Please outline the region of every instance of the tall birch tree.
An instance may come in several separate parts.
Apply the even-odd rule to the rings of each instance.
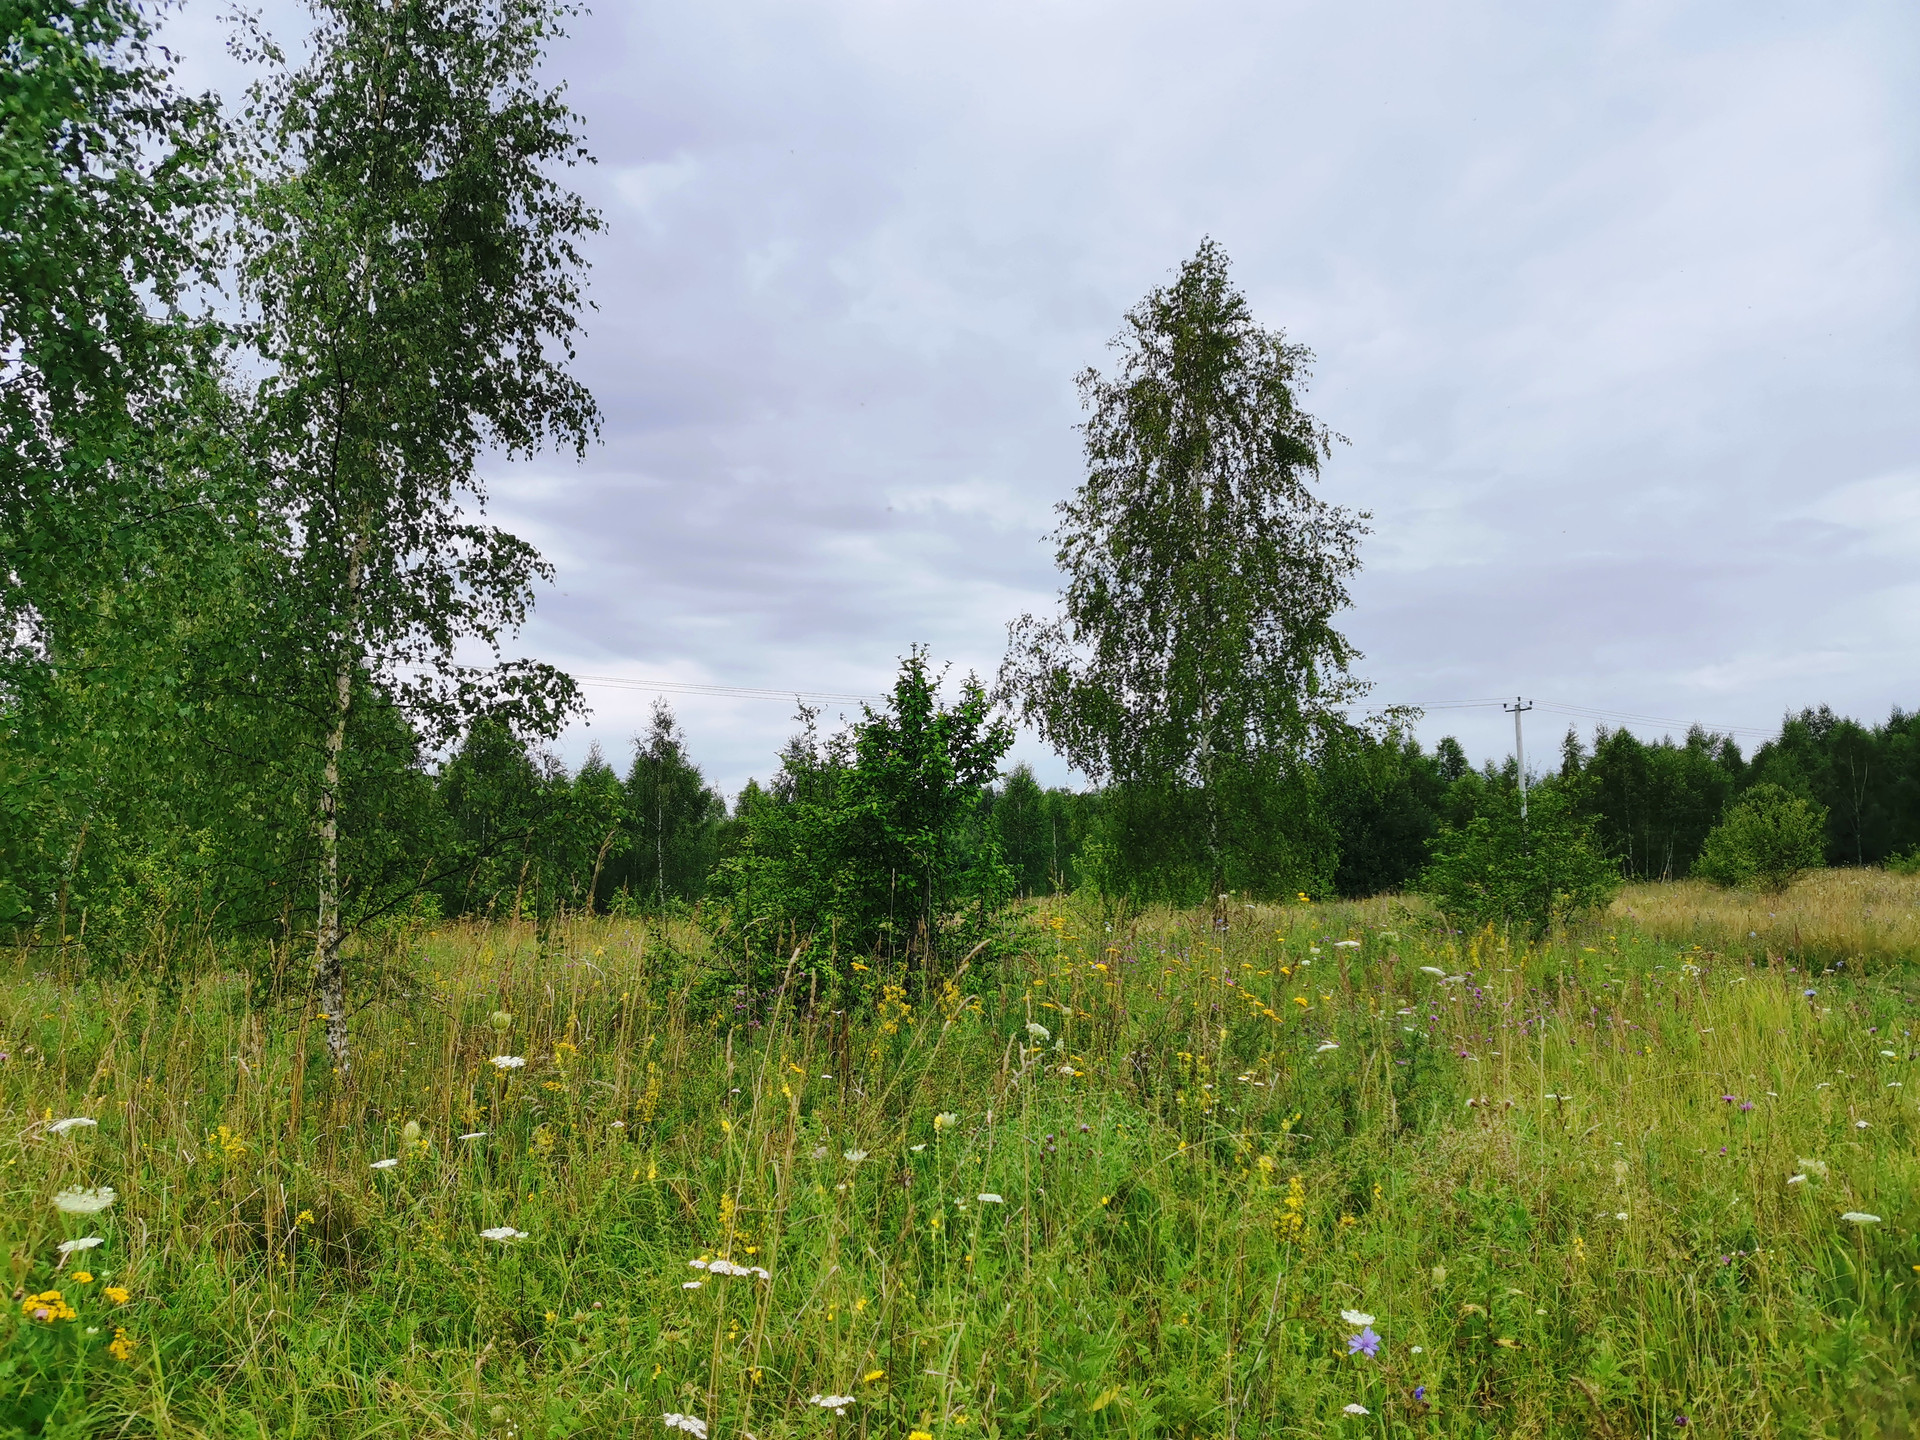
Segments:
[[[1337,436],[1297,404],[1313,358],[1307,348],[1257,324],[1220,248],[1208,239],[1168,286],[1155,289],[1124,318],[1114,375],[1090,368],[1079,377],[1087,477],[1059,510],[1056,560],[1065,580],[1058,617],[1015,620],[999,687],[1050,744],[1097,782],[1198,789],[1216,916],[1223,914],[1225,801],[1231,780],[1302,757],[1318,723],[1364,691],[1349,669],[1357,653],[1335,626],[1369,518],[1328,503],[1311,488]]]
[[[448,737],[476,714],[501,716],[528,733],[551,734],[579,701],[570,678],[539,664],[462,665],[456,656],[476,642],[494,648],[522,622],[547,565],[527,541],[473,518],[487,500],[478,466],[488,455],[527,456],[551,441],[582,451],[598,427],[594,401],[568,370],[582,307],[580,241],[600,220],[556,173],[588,159],[576,134],[579,118],[535,72],[571,10],[553,0],[317,0],[310,61],[296,70],[277,69],[251,92],[250,116],[262,137],[241,227],[251,340],[263,368],[252,406],[257,459],[284,525],[287,567],[278,649],[297,663],[284,682],[306,727],[317,843],[314,976],[330,1049],[341,1073],[348,1069],[346,914],[341,865],[343,765],[355,705],[396,704],[428,740]]]

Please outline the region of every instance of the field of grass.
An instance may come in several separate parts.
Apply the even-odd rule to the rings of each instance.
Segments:
[[[1333,1436],[1909,1436],[1920,1432],[1920,1085],[1906,972],[1920,883],[1841,871],[1754,906],[1680,886],[1631,890],[1604,921],[1537,950],[1433,931],[1394,902],[1243,909],[1219,937],[1195,914],[1107,920],[1094,907],[1050,902],[1019,917],[1008,957],[935,978],[860,973],[868,993],[845,1013],[713,999],[721,966],[689,928],[601,920],[552,929],[446,926],[403,947],[413,986],[358,1016],[352,1085],[330,1074],[313,1013],[250,1014],[243,978],[212,974],[182,985],[85,978],[78,957],[19,954],[0,980],[0,1225],[16,1289],[0,1323],[0,1423],[8,1435],[650,1437]],[[55,1193],[109,1185],[118,1197],[98,1214],[62,1214]]]

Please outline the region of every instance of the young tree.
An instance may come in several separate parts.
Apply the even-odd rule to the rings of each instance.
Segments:
[[[243,214],[241,275],[252,312],[249,336],[266,370],[254,400],[254,447],[285,524],[287,559],[277,681],[308,716],[319,853],[314,971],[330,1049],[343,1074],[349,1058],[340,855],[342,753],[356,696],[372,684],[392,695],[436,742],[473,714],[496,713],[531,734],[551,733],[578,702],[571,680],[548,667],[522,663],[483,671],[455,663],[456,648],[474,640],[494,647],[521,622],[547,566],[527,542],[464,516],[486,500],[476,464],[485,452],[525,455],[552,439],[582,450],[598,424],[591,396],[566,372],[581,303],[578,241],[599,219],[550,172],[585,159],[560,93],[539,86],[534,70],[568,10],[554,0],[319,0],[311,61],[252,92],[263,139]]]
[[[663,909],[670,900],[694,900],[702,893],[717,855],[719,825],[724,816],[724,805],[688,757],[671,707],[663,700],[654,705],[647,734],[635,740],[635,754],[623,787],[628,849],[623,872],[634,894]]]
[[[1295,403],[1312,359],[1309,350],[1257,325],[1243,295],[1230,284],[1226,256],[1208,239],[1168,287],[1156,289],[1130,313],[1115,344],[1122,362],[1112,378],[1090,369],[1080,377],[1088,478],[1059,510],[1057,563],[1067,579],[1059,618],[1016,620],[999,683],[1046,739],[1094,780],[1196,789],[1217,916],[1224,885],[1225,797],[1233,776],[1257,774],[1305,755],[1319,717],[1363,693],[1348,671],[1357,654],[1335,627],[1368,518],[1322,501],[1309,487],[1336,436]]]
[[[1432,860],[1420,878],[1420,887],[1444,917],[1461,925],[1511,927],[1536,936],[1607,904],[1621,884],[1618,863],[1605,854],[1574,810],[1564,786],[1550,782],[1532,790],[1526,819],[1521,817],[1517,787],[1496,793],[1464,827],[1445,826],[1432,843]]]
[[[1771,783],[1760,783],[1748,790],[1706,837],[1703,851],[1695,869],[1701,876],[1724,886],[1753,885],[1770,895],[1784,892],[1801,873],[1823,865],[1823,837],[1829,817],[1826,808]]]

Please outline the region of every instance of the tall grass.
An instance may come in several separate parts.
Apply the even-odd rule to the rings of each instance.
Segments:
[[[351,1083],[328,1073],[314,1015],[251,1015],[242,977],[209,974],[179,991],[16,966],[0,987],[0,1215],[18,1294],[0,1327],[0,1383],[17,1431],[168,1436],[669,1436],[663,1415],[693,1416],[718,1436],[1333,1435],[1913,1435],[1920,1424],[1913,1380],[1920,1262],[1912,1013],[1890,976],[1819,973],[1688,938],[1682,890],[1631,893],[1627,913],[1539,950],[1424,930],[1392,904],[1244,909],[1222,936],[1201,916],[1158,913],[1118,924],[1068,902],[1026,914],[1010,955],[947,977],[860,975],[869,992],[846,1011],[708,1001],[720,963],[689,930],[602,920],[553,930],[451,926],[416,940],[412,997],[358,1015]],[[61,1215],[54,1192],[104,1184],[120,1193],[102,1215]],[[33,1320],[24,1301],[57,1288],[75,1319]],[[105,1242],[58,1265],[57,1243],[83,1234]],[[77,1115],[100,1122],[55,1136],[46,1122]]]

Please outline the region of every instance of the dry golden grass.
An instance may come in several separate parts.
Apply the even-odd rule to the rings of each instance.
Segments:
[[[1920,876],[1902,876],[1871,867],[1812,871],[1781,895],[1722,889],[1699,880],[1627,886],[1612,907],[1611,918],[1654,938],[1757,957],[1769,956],[1822,969],[1842,961],[1851,970],[1878,970],[1920,957]]]

